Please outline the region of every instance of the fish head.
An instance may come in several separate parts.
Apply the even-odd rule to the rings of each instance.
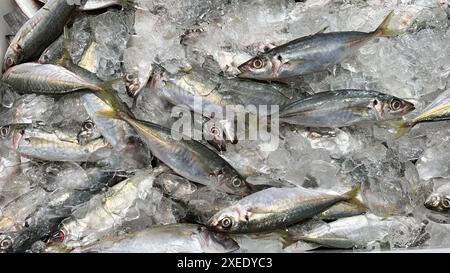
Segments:
[[[17,149],[22,138],[25,132],[25,126],[27,125],[17,124],[12,124],[8,125],[0,126],[0,142],[4,144],[9,148],[15,150]]]
[[[424,204],[424,206],[428,209],[436,211],[442,211],[449,210],[450,208],[450,198],[440,193],[432,193],[426,200]]]
[[[240,248],[236,241],[235,241],[227,235],[222,233],[218,233],[207,229],[207,228],[200,226],[198,228],[199,235],[202,241],[202,244],[208,248],[208,252],[232,252],[237,250]]]
[[[239,208],[236,206],[232,206],[227,208],[226,208],[212,216],[208,221],[207,226],[213,230],[220,232],[231,232],[229,233],[235,232],[239,230],[240,216],[241,216]]]
[[[226,167],[218,172],[217,177],[218,181],[217,186],[218,184],[218,190],[232,194],[241,196],[245,196],[251,193],[251,188],[250,186],[241,175],[230,166],[226,166]]]
[[[259,55],[255,57],[240,65],[238,68],[240,72],[237,76],[241,78],[257,79],[261,80],[265,80],[272,79],[275,72],[273,68],[277,66],[276,65],[271,58],[265,55]]]
[[[385,120],[397,118],[407,114],[415,109],[414,104],[402,99],[392,96],[383,94],[373,99],[371,103],[373,108],[377,113],[380,118]]]
[[[7,50],[6,55],[5,53],[4,61],[2,69],[2,72],[6,72],[8,70],[12,67],[19,64],[21,60],[20,58],[22,54],[22,47],[17,43],[12,43]]]

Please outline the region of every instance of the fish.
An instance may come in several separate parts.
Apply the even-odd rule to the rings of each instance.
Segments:
[[[63,32],[63,28],[73,12],[75,7],[65,0],[52,0],[47,2],[41,9],[20,28],[9,46],[5,55],[2,69],[2,73],[14,66],[25,62],[30,61],[34,58],[38,58],[41,53]]]
[[[428,209],[440,212],[448,211],[450,208],[450,183],[445,183],[439,187],[432,193],[429,195],[424,203],[424,206]]]
[[[110,145],[103,138],[99,138],[83,145],[78,144],[76,137],[73,142],[58,138],[58,136],[52,133],[40,132],[39,133],[26,131],[19,142],[17,150],[19,154],[26,157],[48,161],[59,161],[66,162],[64,161],[79,162],[95,162],[109,157],[110,153]]]
[[[283,84],[274,83],[270,84],[240,79],[230,79],[216,74],[210,71],[194,66],[188,72],[170,73],[160,66],[155,65],[150,82],[151,89],[159,96],[165,99],[174,105],[186,105],[190,107],[192,111],[199,113],[209,118],[213,118],[221,113],[225,114],[225,107],[229,110],[239,113],[250,111],[241,106],[255,105],[253,106],[265,106],[278,105],[280,108],[299,99],[307,97],[308,93],[295,89]],[[202,98],[201,104],[194,103],[196,98]]]
[[[29,18],[31,18],[38,12],[41,7],[41,6],[37,1],[33,0],[14,0],[14,1],[25,15]]]
[[[56,175],[54,183],[58,185],[55,190],[48,194],[46,201],[35,209],[26,219],[26,224],[17,229],[13,232],[2,234],[9,237],[11,241],[11,245],[8,250],[10,252],[24,252],[30,248],[33,243],[41,239],[53,235],[61,221],[72,213],[73,208],[87,201],[108,184],[110,175],[97,168],[90,168],[85,171],[79,166],[75,164],[66,164],[64,168]]]
[[[390,243],[390,247],[406,247],[414,242],[422,226],[413,217],[403,216],[393,216],[386,218],[379,217],[372,214],[363,215],[343,218],[333,222],[320,226],[305,234],[299,237],[300,240],[317,244],[324,247],[345,249],[352,248],[366,248],[369,243],[380,242],[386,242]]]
[[[266,52],[262,53],[238,66],[240,72],[237,76],[241,78],[245,78],[274,81],[290,78],[324,70],[337,64],[351,56],[363,45],[375,37],[382,37],[395,36],[402,33],[388,27],[395,13],[390,12],[376,30],[368,33],[355,31],[323,33],[322,31],[313,35],[302,37],[291,41],[283,45],[272,48]]]
[[[11,86],[16,91],[22,93],[32,93],[58,95],[66,94],[77,91],[90,90],[94,92],[101,91],[103,87],[87,81],[63,67],[51,64],[23,63],[24,64],[17,65],[11,68],[3,74],[2,80]]]
[[[154,123],[138,120],[130,117],[125,113],[112,108],[105,111],[96,112],[98,116],[103,117],[123,120],[133,127],[138,134],[147,145],[155,157],[171,168],[175,172],[191,181],[201,184],[209,186],[219,191],[243,196],[249,194],[251,190],[243,177],[225,160],[208,147],[188,137]]]
[[[387,123],[388,127],[396,128],[397,130],[395,137],[399,138],[410,131],[414,126],[421,123],[436,122],[441,121],[450,120],[450,89],[447,89],[434,100],[418,115],[416,117],[409,120],[393,121]]]
[[[366,122],[378,122],[398,118],[414,110],[414,105],[406,100],[376,91],[352,89],[330,91],[317,93],[306,98],[292,103],[281,109],[278,116],[281,122],[311,127],[330,127],[335,128],[348,126],[359,123]]]
[[[341,195],[333,195],[314,190],[301,187],[293,188],[270,188],[252,194],[240,200],[235,204],[222,210],[210,218],[207,225],[212,229],[222,232],[235,233],[263,232],[286,227],[312,217],[326,210],[335,204],[341,201],[350,201],[357,202],[356,197],[359,191],[359,187],[356,187],[350,191]]]
[[[83,253],[88,252],[115,253],[216,253],[233,252],[239,249],[238,245],[234,240],[223,234],[213,232],[202,226],[194,224],[173,224],[171,225],[155,226],[139,231],[118,236],[111,236],[86,247],[76,249],[71,252],[79,252]]]
[[[148,169],[137,172],[134,176],[111,187],[104,193],[97,195],[74,210],[70,216],[62,221],[57,232],[48,241],[60,245],[68,249],[72,249],[88,245],[110,234],[117,231],[126,223],[139,217],[140,209],[140,205],[149,208],[156,205],[152,198],[155,193],[153,186],[154,181],[159,175],[168,169],[162,166],[154,169]]]

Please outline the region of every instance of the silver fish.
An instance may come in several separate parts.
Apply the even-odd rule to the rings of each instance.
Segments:
[[[112,236],[104,239],[89,246],[72,251],[79,252],[128,253],[215,253],[232,252],[240,248],[234,240],[223,234],[215,233],[202,226],[191,224],[176,224],[174,225],[168,225],[152,227],[136,232],[126,234],[119,236]]]
[[[387,218],[382,218],[372,214],[366,215],[356,216],[340,219],[334,222],[324,225],[318,227],[300,237],[303,241],[315,243],[325,247],[334,248],[366,248],[369,243],[380,242],[385,242],[390,243],[390,247],[407,247],[416,240],[422,226],[414,218],[403,216],[394,216]]]
[[[37,128],[26,130],[18,144],[17,150],[22,156],[49,161],[62,161],[85,162],[94,162],[108,157],[110,153],[110,146],[103,138],[96,139],[84,145],[80,145],[78,142],[77,136],[66,136],[59,134],[56,131],[50,132]]]
[[[400,117],[414,110],[413,104],[397,97],[375,91],[347,89],[349,90],[342,90],[322,92],[312,95],[302,100],[297,101],[281,109],[279,115],[280,121],[292,124],[313,127],[342,127],[351,125],[362,122],[374,122],[392,119]]]
[[[11,68],[3,74],[2,80],[9,84],[15,90],[22,93],[58,94],[64,94],[76,91],[84,90],[101,91],[102,87],[93,83],[86,81],[72,72],[60,66],[49,64],[24,63]]]
[[[63,28],[75,7],[69,4],[67,0],[51,0],[42,8],[24,25],[20,29],[9,46],[5,55],[3,67],[3,72],[16,65],[29,61],[34,58],[38,58],[42,51],[58,37],[63,32]]]
[[[399,32],[389,28],[389,24],[394,14],[392,11],[375,31],[369,33],[352,31],[346,32],[319,33],[294,40],[280,46],[271,49],[266,52],[262,53],[239,66],[240,73],[237,77],[265,80],[277,80],[284,79],[319,71],[324,70],[338,63],[352,55],[356,50],[374,37],[385,37],[399,34]]]
[[[139,172],[134,176],[111,187],[106,193],[98,195],[88,201],[74,211],[71,216],[65,219],[62,223],[59,232],[50,240],[57,242],[70,249],[85,246],[98,240],[108,235],[112,232],[116,231],[128,222],[139,217],[141,203],[148,209],[156,205],[153,199],[156,193],[153,187],[153,182],[158,175],[165,171],[165,167],[158,168]]]
[[[332,195],[310,189],[299,187],[293,188],[271,188],[254,193],[242,199],[232,206],[228,207],[214,215],[208,222],[208,227],[222,232],[239,233],[269,231],[274,229],[283,228],[311,217],[324,211],[340,201],[349,200],[355,200],[355,197],[359,190],[358,187],[342,195]]]

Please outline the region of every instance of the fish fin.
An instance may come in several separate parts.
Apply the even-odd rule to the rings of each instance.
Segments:
[[[395,139],[402,137],[402,136],[410,131],[413,125],[412,122],[408,121],[400,120],[388,120],[390,121],[386,121],[381,124],[384,127],[393,128],[397,129],[397,131],[395,135]]]
[[[361,204],[365,206],[357,197],[359,194],[361,189],[361,185],[359,183],[358,185],[354,187],[349,191],[343,194],[342,196],[347,200],[352,203],[357,204]]]
[[[118,83],[122,81],[122,79],[120,78],[116,78],[118,79],[115,79],[103,82],[99,87],[104,90],[114,90],[113,85]]]
[[[121,118],[117,112],[112,108],[107,108],[109,109],[105,109],[97,111],[95,114],[97,117],[108,118],[117,119],[121,119]]]
[[[390,24],[393,17],[395,13],[393,12],[395,11],[391,11],[385,18],[383,21],[379,26],[374,32],[377,36],[386,37],[399,35],[403,33],[403,31],[397,30],[390,28],[389,29],[389,24]]]

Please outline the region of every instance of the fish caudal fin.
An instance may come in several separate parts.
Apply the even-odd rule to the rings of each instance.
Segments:
[[[99,117],[105,118],[120,119],[121,119],[119,113],[112,108],[107,108],[109,109],[104,109],[96,112],[95,115]]]
[[[403,33],[403,31],[398,30],[390,28],[389,27],[389,26],[394,15],[394,11],[391,11],[386,17],[383,21],[375,31],[374,33],[378,36],[387,37],[391,36],[395,36],[399,35]]]
[[[357,197],[359,194],[361,189],[361,185],[359,184],[353,188],[349,191],[345,193],[342,195],[345,200],[361,207],[368,208],[364,203],[360,201]]]

